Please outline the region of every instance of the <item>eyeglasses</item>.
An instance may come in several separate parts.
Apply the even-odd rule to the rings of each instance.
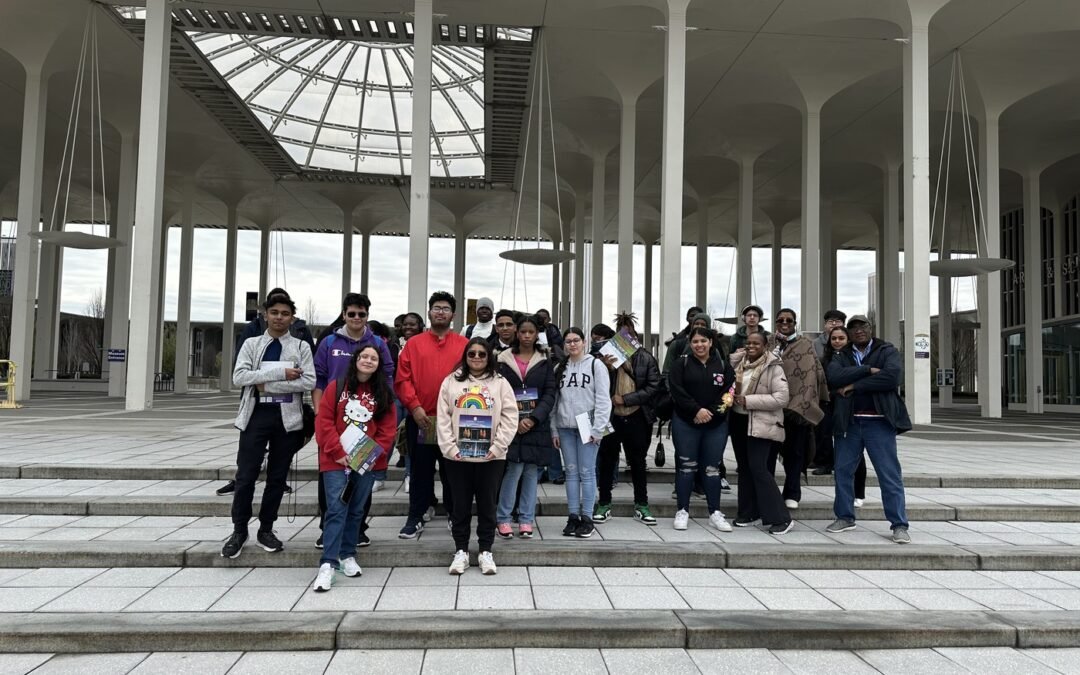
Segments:
[[[346,318],[365,318],[369,315],[367,312],[357,311],[347,311],[345,314]]]
[[[471,359],[487,359],[487,353],[483,351],[467,351],[467,357]]]
[[[794,319],[786,318],[779,318],[775,320],[776,325],[777,324],[794,324],[795,320]]]
[[[443,314],[449,314],[453,312],[452,308],[445,306],[439,306],[430,308],[430,312],[434,313]]]

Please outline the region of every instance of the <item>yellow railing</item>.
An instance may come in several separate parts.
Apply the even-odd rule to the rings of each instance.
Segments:
[[[13,361],[0,360],[0,373],[6,371],[6,377],[0,380],[0,389],[6,390],[6,394],[0,399],[0,409],[11,409],[22,408],[15,400],[16,372],[16,365]]]

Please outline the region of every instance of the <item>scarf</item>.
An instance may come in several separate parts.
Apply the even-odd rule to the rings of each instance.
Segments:
[[[764,366],[767,360],[767,352],[763,352],[761,356],[755,361],[751,362],[746,358],[741,361],[736,369],[736,395],[745,395],[756,390],[758,382],[764,370]]]

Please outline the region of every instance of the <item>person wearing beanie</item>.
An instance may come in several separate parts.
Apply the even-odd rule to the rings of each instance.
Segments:
[[[758,306],[752,304],[747,306],[741,311],[741,316],[743,320],[743,325],[738,327],[735,334],[731,337],[730,344],[730,350],[732,354],[745,347],[746,340],[748,335],[755,332],[760,334],[767,340],[770,334],[760,326],[760,322],[764,314],[762,309]]]
[[[494,305],[492,300],[486,297],[482,297],[477,300],[475,312],[477,321],[464,327],[460,334],[468,338],[478,337],[488,339],[495,333],[495,324],[493,320],[494,314]]]

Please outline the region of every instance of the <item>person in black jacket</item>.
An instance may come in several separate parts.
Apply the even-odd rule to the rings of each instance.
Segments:
[[[613,476],[621,447],[625,453],[631,472],[634,494],[634,517],[647,525],[656,525],[656,519],[651,512],[648,501],[646,465],[647,452],[651,443],[655,415],[652,403],[659,389],[660,377],[657,361],[646,349],[638,349],[633,356],[617,368],[613,367],[614,357],[601,358],[609,369],[612,410],[610,422],[614,431],[602,439],[598,455],[598,482],[599,496],[592,520],[597,523],[605,522],[610,516],[612,499]],[[616,329],[639,341],[634,316],[628,312],[616,316]]]
[[[850,342],[850,337],[846,328],[842,325],[830,328],[827,334],[827,347],[824,354],[823,367],[827,373],[828,366],[837,355],[842,354]],[[828,436],[829,446],[829,469],[826,473],[831,473],[834,418],[835,413],[833,400],[840,399],[839,404],[848,407],[845,414],[849,417],[851,398],[838,396],[835,391],[830,391],[830,400],[827,407],[826,415],[821,425]],[[861,453],[858,465],[854,474],[854,508],[860,508],[864,505],[867,471],[865,453]]]
[[[517,332],[510,348],[501,352],[497,358],[498,371],[514,390],[519,412],[518,432],[507,449],[506,469],[502,480],[496,517],[498,536],[508,539],[513,537],[511,520],[516,501],[519,525],[518,535],[527,539],[533,537],[539,467],[548,463],[553,447],[548,418],[555,404],[558,388],[553,363],[542,348],[537,345],[538,323],[533,317],[524,317],[517,324]]]
[[[826,374],[830,389],[838,394],[834,408],[834,462],[835,482],[834,513],[837,520],[827,528],[827,532],[838,533],[856,528],[853,500],[853,474],[864,449],[868,452],[878,477],[885,514],[891,525],[893,542],[910,543],[901,468],[897,456],[896,435],[911,429],[911,423],[904,403],[897,393],[904,373],[900,354],[892,344],[873,337],[872,326],[868,318],[857,314],[847,322],[852,344],[830,360]]]
[[[246,340],[263,334],[267,328],[267,323],[264,315],[261,311],[253,320],[249,322],[235,339],[234,352],[234,362],[240,351],[241,347]],[[308,326],[304,320],[295,317],[293,322],[289,327],[289,334],[307,343],[314,353],[315,347],[315,341]],[[272,296],[284,296],[291,299],[289,295],[283,288],[273,288],[267,295],[267,300]]]
[[[719,509],[720,493],[720,464],[728,439],[728,412],[732,401],[735,376],[732,366],[713,350],[714,332],[707,328],[694,328],[690,335],[691,354],[676,359],[668,375],[668,386],[675,407],[671,422],[675,451],[680,460],[676,477],[677,509],[674,522],[675,530],[687,530],[690,495],[695,474],[699,474],[704,486],[711,524],[720,531],[729,532],[733,529]]]

